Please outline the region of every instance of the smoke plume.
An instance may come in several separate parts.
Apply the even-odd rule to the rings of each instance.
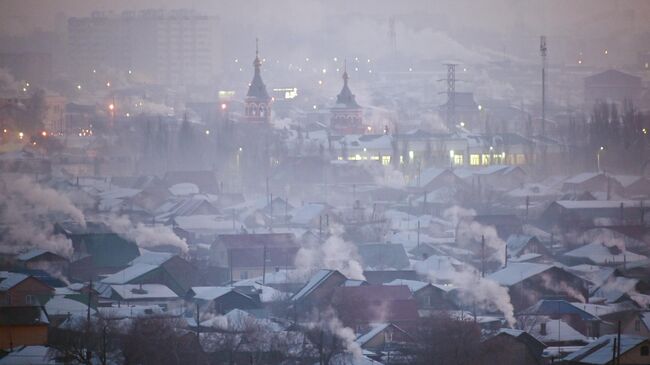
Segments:
[[[188,246],[185,240],[178,237],[169,226],[148,226],[142,223],[133,224],[126,215],[118,217],[109,217],[106,222],[115,232],[124,236],[136,242],[139,247],[144,248],[148,248],[160,246],[170,246],[178,248],[185,254],[188,250]]]

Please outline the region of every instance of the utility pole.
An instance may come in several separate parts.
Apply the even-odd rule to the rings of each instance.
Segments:
[[[485,277],[485,238],[483,234],[481,237],[481,277]]]
[[[546,61],[547,53],[546,36],[542,35],[540,38],[540,52],[542,63],[542,116],[541,133],[542,137],[545,137],[546,119],[545,120],[546,96]]]
[[[266,245],[264,245],[263,248],[263,270],[262,285],[265,285],[265,276],[266,270],[267,252]]]

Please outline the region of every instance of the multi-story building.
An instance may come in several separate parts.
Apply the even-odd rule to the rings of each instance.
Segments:
[[[199,15],[189,10],[164,11],[160,10],[146,10],[137,12],[130,11],[115,15],[111,13],[94,12],[90,17],[68,19],[68,30],[70,63],[73,73],[84,76],[104,67],[129,75],[137,73],[155,82],[172,85],[194,85],[208,83],[219,73],[220,35],[218,28],[219,22],[216,16]]]

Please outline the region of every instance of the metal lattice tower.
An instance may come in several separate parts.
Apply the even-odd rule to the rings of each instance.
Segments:
[[[397,51],[397,38],[395,26],[395,18],[396,17],[392,16],[389,19],[389,30],[388,37],[389,35],[390,46],[392,51],[395,52]]]
[[[540,53],[542,60],[542,111],[541,135],[545,137],[546,117],[545,119],[546,99],[546,61],[547,53],[546,36],[541,35],[540,40]]]
[[[447,76],[446,80],[447,86],[447,96],[448,98],[446,108],[446,116],[448,128],[452,130],[455,124],[456,120],[456,95],[455,88],[456,80],[455,71],[457,64],[447,63]]]

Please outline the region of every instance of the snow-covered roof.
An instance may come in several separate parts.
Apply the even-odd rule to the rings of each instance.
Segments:
[[[126,284],[135,279],[158,268],[160,265],[153,265],[140,263],[129,266],[124,269],[109,276],[101,280],[102,283],[111,284]]]
[[[50,358],[49,347],[43,346],[23,346],[25,347],[18,348],[14,351],[8,353],[7,355],[0,359],[0,365],[32,365],[37,364],[41,365],[54,364],[60,364],[55,360]]]
[[[288,297],[290,295],[269,286],[263,285],[259,283],[254,281],[245,280],[233,283],[233,287],[244,286],[252,286],[258,291],[261,303],[266,303],[280,300]]]
[[[536,323],[533,328],[529,331],[535,338],[544,343],[553,342],[587,341],[586,336],[576,330],[563,320],[555,319],[542,322],[546,324],[546,333],[542,335],[541,326],[542,323]]]
[[[173,257],[174,253],[149,251],[144,250],[141,253],[141,255],[132,260],[129,264],[130,265],[143,264],[154,265],[158,266],[161,265]]]
[[[190,288],[195,294],[193,298],[201,300],[210,301],[214,300],[230,292],[235,288],[231,287],[208,286],[198,286]]]
[[[584,173],[581,173],[573,176],[565,180],[565,183],[575,184],[579,184],[583,183],[600,175],[604,175],[601,173],[595,173],[588,172]]]
[[[29,276],[21,273],[17,273],[4,271],[0,271],[0,292],[8,290],[12,288],[16,285],[27,279]]]
[[[375,324],[371,324],[371,329],[367,332],[363,334],[359,335],[355,341],[356,342],[361,346],[364,346],[367,342],[371,340],[378,334],[385,329],[391,325],[388,323],[373,323]]]
[[[611,209],[620,208],[621,202],[625,208],[640,207],[640,202],[636,201],[626,200],[559,200],[555,202],[555,203],[567,209]]]
[[[510,263],[508,266],[500,270],[489,275],[488,278],[504,286],[510,286],[520,282],[530,277],[534,276],[552,268],[552,265],[533,263]]]
[[[603,242],[593,242],[563,254],[570,257],[587,259],[596,264],[616,263],[631,262],[646,260],[647,257],[630,251],[626,251],[624,245],[622,247],[611,245],[613,246],[608,246]]]
[[[79,301],[61,296],[57,295],[48,301],[45,305],[45,310],[50,316],[55,315],[65,315],[69,314],[76,315],[82,315],[87,313],[88,309],[87,305]],[[91,307],[90,310],[92,315],[97,311]]]
[[[447,282],[452,281],[455,279],[459,272],[470,272],[474,269],[470,265],[449,256],[430,255],[425,261],[416,261],[413,266],[418,273],[422,275],[426,275],[435,282]]]
[[[612,279],[605,283],[593,292],[592,296],[595,297],[605,298],[608,303],[612,303],[617,301],[623,297],[627,294],[630,294],[636,290],[636,287],[639,282],[639,279],[629,278],[619,276]]]
[[[607,364],[612,360],[612,356],[614,345],[614,341],[617,337],[617,334],[603,336],[577,351],[570,354],[563,358],[564,361],[588,364]],[[620,353],[623,355],[630,350],[644,342],[648,341],[648,339],[643,337],[627,335],[620,335]]]
[[[173,185],[169,188],[170,193],[175,196],[187,196],[199,193],[199,189],[197,185],[192,183],[186,183],[180,183]]]
[[[396,279],[392,281],[384,284],[382,285],[387,285],[396,286],[403,285],[408,286],[408,287],[412,293],[414,293],[431,284],[426,282],[413,280],[400,279]]]
[[[125,300],[152,299],[177,299],[178,297],[173,291],[166,286],[161,284],[127,284],[123,285],[111,285],[111,290]]]
[[[334,270],[321,269],[312,276],[309,280],[291,299],[293,301],[297,301],[302,299],[311,293],[318,285],[329,277],[337,271]]]
[[[17,259],[21,261],[27,261],[46,253],[50,252],[50,251],[42,249],[35,248],[17,256]]]

